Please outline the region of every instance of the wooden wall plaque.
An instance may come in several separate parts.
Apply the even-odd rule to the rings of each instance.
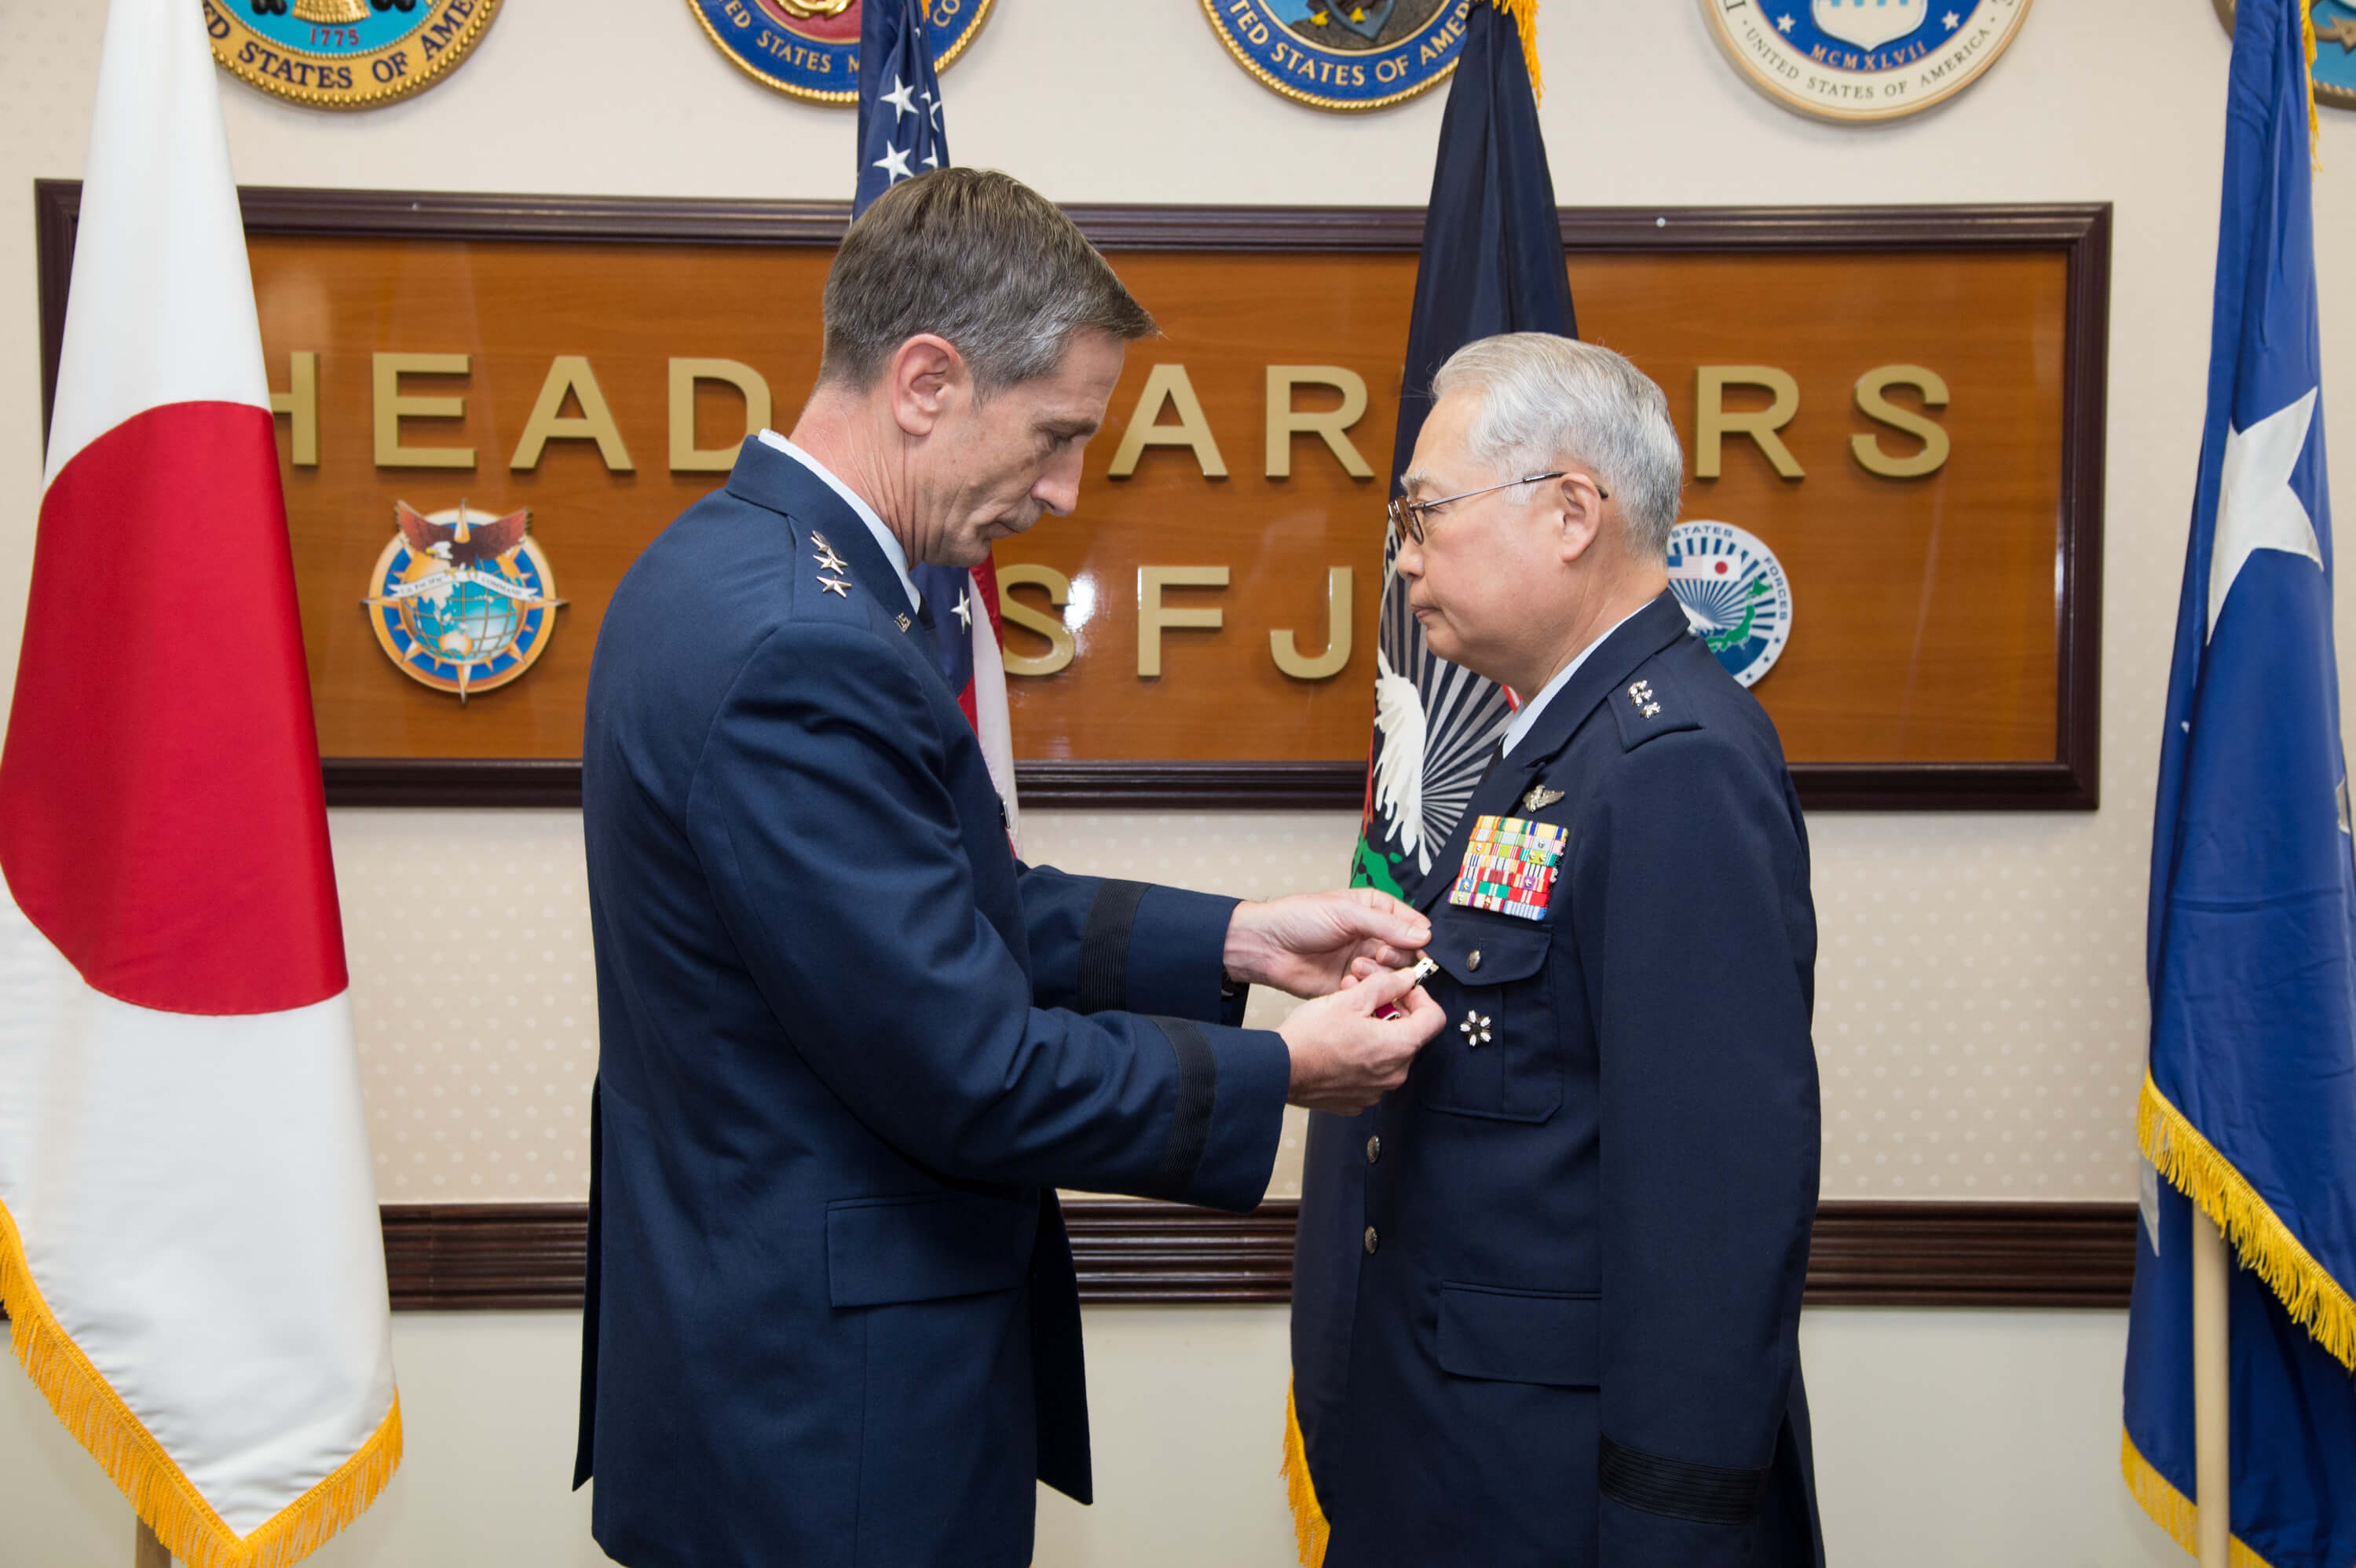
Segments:
[[[603,603],[639,548],[710,487],[749,421],[788,429],[818,362],[818,293],[847,215],[841,205],[248,189],[242,197],[272,385],[288,405],[280,423],[299,591],[331,801],[339,804],[562,804],[577,800],[582,699]],[[1562,224],[1582,334],[1626,352],[1665,385],[1689,458],[1685,517],[1732,522],[1768,541],[1793,581],[1793,635],[1760,685],[1811,807],[2091,808],[2097,796],[2099,582],[2109,214],[2102,206],[1928,208],[1565,210]],[[1073,208],[1164,329],[1133,350],[1088,464],[1078,512],[1001,546],[998,563],[1015,606],[1010,688],[1023,794],[1030,804],[1357,806],[1370,726],[1382,524],[1419,209]],[[406,677],[380,648],[361,603],[400,502],[493,515],[527,507],[564,601],[544,656],[523,677],[461,702]],[[70,269],[76,186],[37,186],[47,409]]]

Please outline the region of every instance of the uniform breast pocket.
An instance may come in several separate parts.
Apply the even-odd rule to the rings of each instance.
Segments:
[[[1438,916],[1428,952],[1440,965],[1446,978],[1431,981],[1430,990],[1449,1020],[1419,1057],[1411,1078],[1419,1102],[1432,1110],[1512,1121],[1542,1122],[1562,1104],[1564,1044],[1556,1005],[1552,928],[1497,916],[1455,914],[1451,910]]]

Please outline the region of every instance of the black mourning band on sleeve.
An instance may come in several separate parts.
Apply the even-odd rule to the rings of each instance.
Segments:
[[[1736,1525],[1750,1521],[1764,1493],[1769,1469],[1726,1468],[1671,1459],[1624,1447],[1604,1435],[1601,1442],[1600,1486],[1602,1495],[1643,1512],[1706,1524]]]
[[[1077,1010],[1085,1014],[1122,1008],[1126,1000],[1130,946],[1136,913],[1149,885],[1139,882],[1108,879],[1103,880],[1089,909],[1082,933],[1078,960]]]
[[[1182,1200],[1192,1189],[1210,1133],[1216,1089],[1217,1065],[1215,1053],[1199,1026],[1189,1020],[1157,1016],[1152,1020],[1169,1039],[1176,1058],[1175,1105],[1156,1181],[1161,1191],[1173,1200]]]

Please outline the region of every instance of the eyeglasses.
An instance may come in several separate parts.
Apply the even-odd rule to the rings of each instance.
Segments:
[[[1452,496],[1428,501],[1411,501],[1403,496],[1393,498],[1388,505],[1388,525],[1404,537],[1419,545],[1426,539],[1426,515],[1443,506],[1505,489],[1565,476],[1569,471],[1550,471]],[[1603,499],[1610,499],[1610,493],[1597,485],[1597,495]]]

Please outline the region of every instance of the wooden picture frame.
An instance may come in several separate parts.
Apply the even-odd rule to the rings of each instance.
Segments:
[[[2054,640],[2057,666],[2052,760],[1994,763],[1796,763],[1793,771],[1810,810],[2092,810],[2099,798],[2101,557],[2111,219],[2108,204],[1763,208],[1565,208],[1562,235],[1571,254],[2050,251],[2067,258]],[[273,236],[828,247],[838,241],[849,218],[844,203],[482,195],[251,187],[240,193],[248,233]],[[1028,805],[1155,808],[1357,808],[1364,796],[1361,762],[1022,761],[1017,783]],[[1085,206],[1068,210],[1106,251],[1407,252],[1420,245],[1421,209]],[[323,764],[331,805],[565,806],[579,803],[579,763],[567,760],[335,757]],[[78,181],[38,181],[35,188],[45,422],[60,348],[80,193]]]

